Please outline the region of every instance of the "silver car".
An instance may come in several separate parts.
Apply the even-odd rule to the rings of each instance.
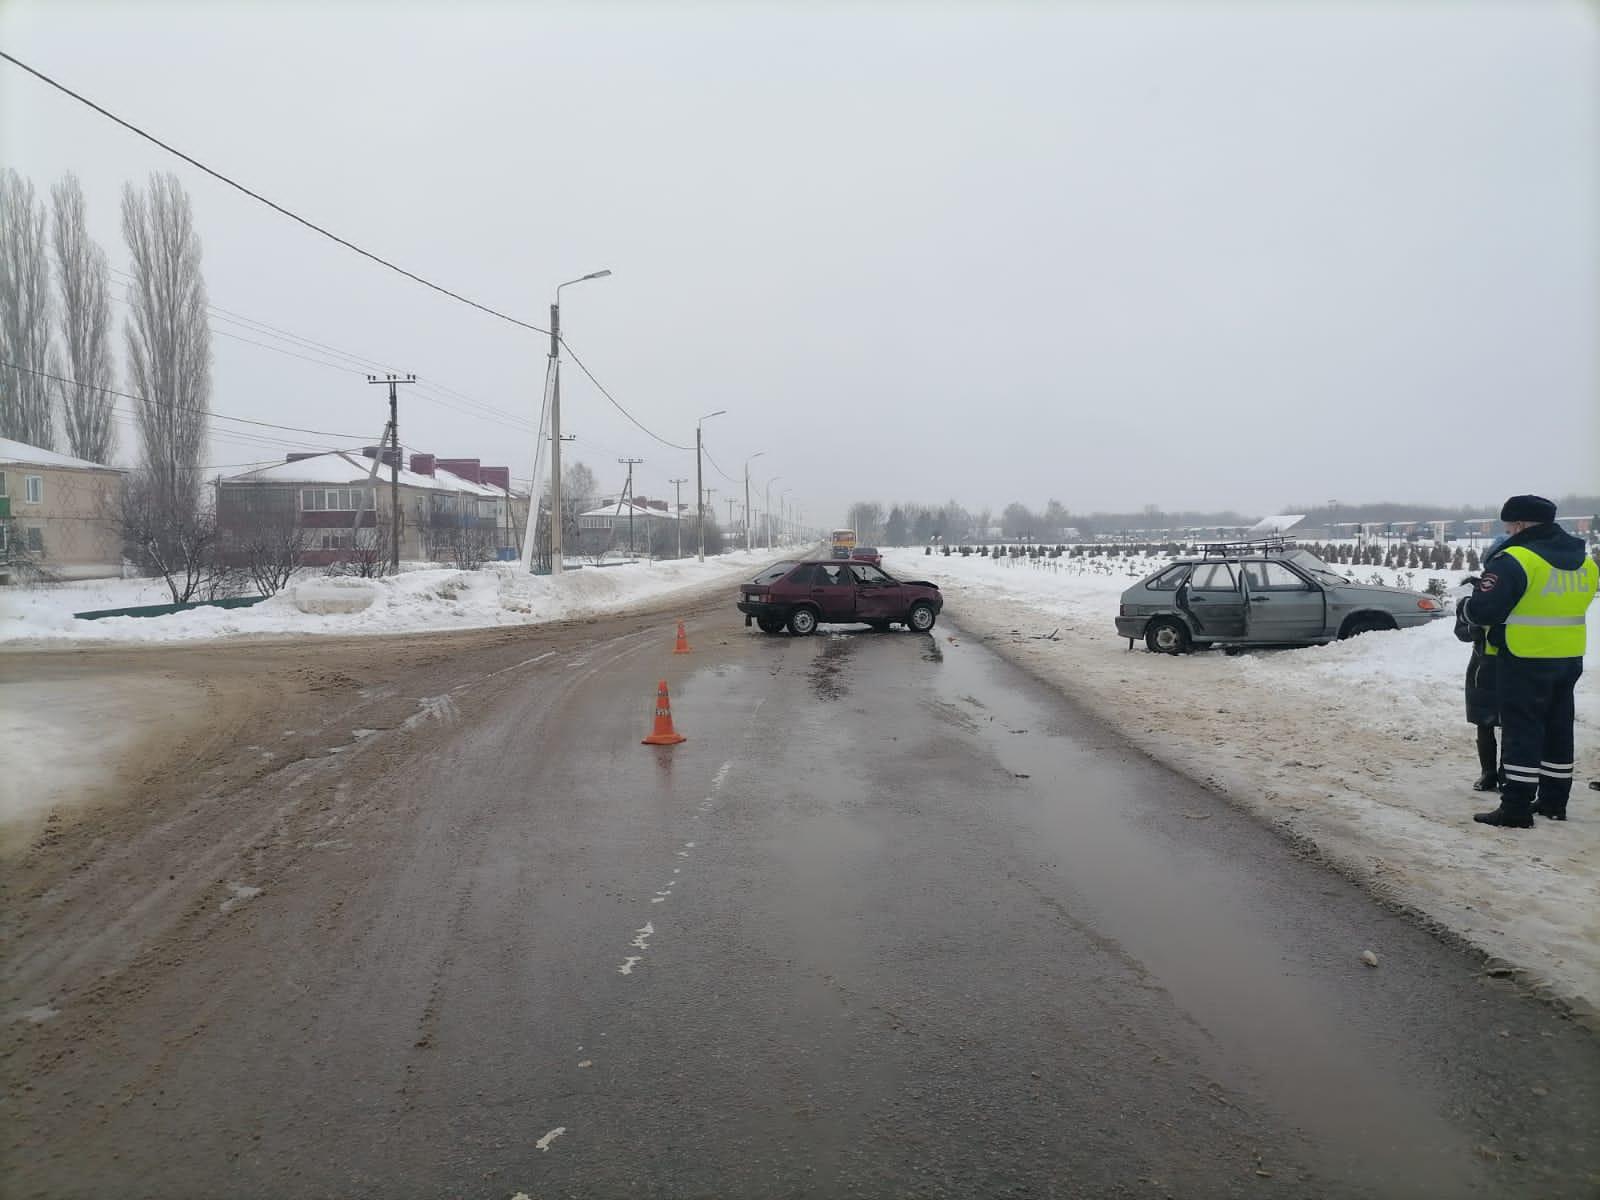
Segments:
[[[1141,637],[1152,652],[1179,654],[1198,647],[1321,644],[1369,632],[1419,626],[1445,616],[1445,606],[1436,597],[1402,589],[1352,582],[1291,541],[1207,546],[1198,556],[1182,558],[1159,569],[1123,592],[1115,628],[1131,642]]]

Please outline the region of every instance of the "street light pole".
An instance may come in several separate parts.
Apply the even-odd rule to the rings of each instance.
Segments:
[[[752,550],[752,541],[750,503],[750,463],[765,454],[764,450],[752,455],[745,461],[744,479],[745,501],[744,506],[745,514],[745,537],[747,554]]]
[[[777,475],[768,480],[765,489],[765,499],[766,545],[767,550],[771,551],[773,547],[773,537],[771,499],[771,490],[772,484],[784,477]]]
[[[718,410],[700,417],[697,421],[696,434],[697,533],[697,560],[704,563],[704,522],[705,494],[703,482],[702,449],[703,445],[702,428],[704,420],[723,414],[728,410]]]
[[[604,269],[558,285],[555,302],[551,306],[551,344],[550,353],[552,376],[551,415],[551,571],[553,576],[563,574],[564,559],[562,509],[560,395],[559,371],[560,363],[560,290],[566,286],[609,276],[612,271]],[[538,497],[532,496],[530,500],[529,535],[536,524],[533,514],[537,512]]]
[[[787,538],[788,534],[787,523],[787,506],[785,498],[794,489],[790,487],[782,490],[779,495],[780,513],[780,536]]]

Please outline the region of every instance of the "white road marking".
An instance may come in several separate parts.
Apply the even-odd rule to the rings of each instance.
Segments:
[[[618,974],[631,975],[636,964],[642,961],[641,956],[628,956],[623,963],[618,969]]]
[[[648,940],[654,933],[653,924],[647,921],[645,926],[636,931],[636,935],[630,944],[642,950],[648,950]]]
[[[720,790],[732,766],[731,761],[725,761],[715,774],[712,785],[714,790]]]
[[[577,1064],[579,1068],[588,1068],[593,1065],[592,1060],[585,1059],[587,1060],[582,1060]]]
[[[418,700],[419,711],[403,723],[403,728],[408,730],[413,729],[430,720],[437,720],[446,725],[452,724],[459,718],[459,711],[453,699],[448,695],[423,697]]]
[[[566,1132],[565,1127],[556,1127],[537,1140],[535,1144],[540,1151],[547,1151],[550,1147],[551,1143]]]
[[[554,656],[556,652],[552,651],[544,653],[490,673],[456,687],[451,692],[458,692],[493,678],[501,674],[535,664]]]
[[[225,914],[230,912],[235,908],[261,894],[262,889],[258,887],[242,885],[231,881],[228,886],[231,893],[230,898],[223,901],[219,906],[219,911]]]

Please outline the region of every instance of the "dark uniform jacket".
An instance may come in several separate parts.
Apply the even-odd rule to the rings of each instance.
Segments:
[[[1507,539],[1500,549],[1487,560],[1474,593],[1458,604],[1458,619],[1486,629],[1488,642],[1506,654],[1504,623],[1526,591],[1527,576],[1520,562],[1504,550],[1510,547],[1525,546],[1558,569],[1573,570],[1582,568],[1586,554],[1585,542],[1550,522],[1531,527]]]
[[[1458,640],[1472,643],[1472,653],[1466,670],[1465,689],[1466,718],[1470,724],[1482,726],[1499,724],[1499,708],[1496,665],[1498,656],[1487,653],[1487,630],[1472,626],[1466,619],[1463,609],[1464,602],[1457,606],[1454,632]]]

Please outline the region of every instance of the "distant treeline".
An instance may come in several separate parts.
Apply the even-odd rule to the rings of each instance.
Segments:
[[[1017,500],[996,514],[990,508],[971,510],[953,500],[942,503],[858,501],[849,507],[845,523],[856,529],[862,544],[904,545],[925,543],[936,536],[947,542],[980,542],[991,539],[1063,542],[1135,531],[1217,531],[1248,527],[1267,514],[1243,514],[1233,510],[1165,510],[1153,505],[1126,512],[1073,512],[1053,498],[1037,511]],[[1360,523],[1384,525],[1438,520],[1461,521],[1497,518],[1501,501],[1477,505],[1449,505],[1388,501],[1357,503],[1288,504],[1276,512],[1305,515],[1305,529]],[[1568,495],[1556,499],[1561,517],[1590,517],[1600,513],[1600,495]]]

